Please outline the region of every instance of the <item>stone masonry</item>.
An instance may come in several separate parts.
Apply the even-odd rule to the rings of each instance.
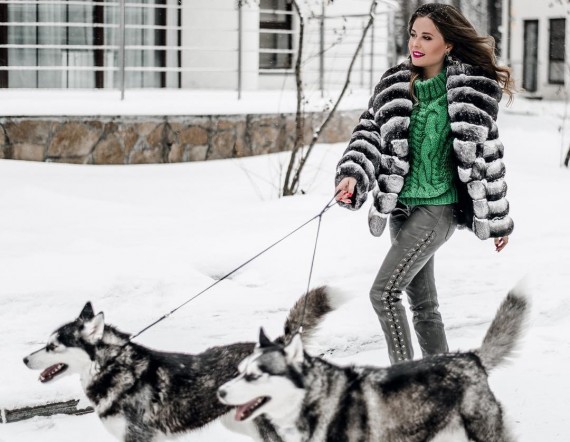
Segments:
[[[131,164],[170,163],[235,158],[291,150],[295,132],[294,114],[260,115],[248,114],[227,116],[101,117],[0,117],[0,159],[9,159],[84,164]],[[337,112],[319,138],[320,143],[347,142],[360,114],[360,111]],[[305,143],[309,142],[314,130],[324,118],[324,113],[306,114],[305,125]]]

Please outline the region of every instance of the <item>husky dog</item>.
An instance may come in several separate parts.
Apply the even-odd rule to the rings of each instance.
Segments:
[[[255,343],[239,343],[209,348],[200,354],[188,354],[157,351],[129,341],[129,335],[105,323],[103,313],[95,315],[91,303],[87,302],[77,319],[59,328],[50,336],[47,345],[24,358],[24,362],[29,368],[42,370],[39,378],[40,382],[50,382],[66,374],[79,372],[84,391],[107,429],[119,439],[128,442],[145,442],[176,435],[199,428],[230,411],[230,407],[222,404],[217,400],[216,393],[219,386],[236,376],[238,363],[254,351]],[[284,335],[278,342],[288,342],[300,324],[304,313],[303,327],[310,333],[314,331],[325,315],[338,305],[342,300],[339,293],[324,287],[320,287],[301,297],[292,308],[285,323]],[[230,429],[244,432],[254,437],[278,441],[270,425],[263,418],[244,426],[254,429],[253,434],[241,424]],[[233,424],[234,420],[225,418]]]
[[[246,421],[265,415],[285,442],[325,441],[344,442],[428,442],[443,441],[514,442],[504,423],[502,409],[489,387],[488,372],[504,361],[513,351],[516,343],[524,328],[529,303],[521,288],[511,290],[500,307],[479,349],[463,353],[452,353],[430,356],[420,360],[403,362],[388,368],[364,367],[340,367],[305,353],[298,333],[288,345],[269,341],[261,329],[259,343],[254,352],[239,365],[239,375],[218,389],[218,396],[225,405],[236,406],[235,420]]]

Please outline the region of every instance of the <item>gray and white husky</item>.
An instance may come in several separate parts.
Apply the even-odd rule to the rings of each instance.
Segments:
[[[79,373],[84,391],[107,429],[119,439],[128,442],[146,442],[181,434],[201,427],[213,420],[228,414],[230,407],[219,402],[216,396],[218,387],[236,376],[238,363],[253,351],[256,343],[240,343],[210,348],[200,354],[188,354],[156,351],[130,341],[128,335],[105,323],[103,313],[94,314],[92,306],[88,301],[77,319],[58,328],[49,338],[47,345],[24,358],[24,362],[29,368],[42,370],[39,378],[40,382],[50,382],[66,374]],[[288,342],[300,324],[304,309],[304,327],[309,333],[314,331],[325,315],[342,302],[342,294],[321,286],[301,297],[289,312],[281,342]],[[280,440],[263,418],[248,424],[235,426],[235,420],[226,417],[223,421],[232,422],[232,430],[244,432],[255,438],[276,441]]]
[[[287,442],[323,441],[346,442],[428,442],[443,441],[510,442],[514,441],[505,424],[502,409],[488,385],[488,373],[512,354],[516,343],[523,330],[530,304],[522,288],[512,289],[501,305],[479,349],[468,352],[435,355],[419,360],[400,363],[388,368],[364,367],[341,367],[307,354],[298,333],[288,345],[269,341],[261,329],[259,343],[254,352],[239,365],[239,375],[218,389],[218,395],[223,404],[236,406],[235,420],[246,421],[265,416],[271,423],[280,437]]]

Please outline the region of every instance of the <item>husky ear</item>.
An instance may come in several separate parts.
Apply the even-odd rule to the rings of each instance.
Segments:
[[[83,308],[79,316],[79,318],[85,320],[89,320],[93,318],[94,317],[94,313],[91,302],[87,302]]]
[[[262,327],[260,327],[259,340],[259,346],[260,348],[269,347],[274,345],[271,341],[266,335]]]
[[[84,328],[82,334],[85,339],[89,342],[93,344],[102,339],[103,334],[104,330],[104,316],[103,312],[100,312],[90,320],[84,324]]]
[[[304,359],[304,351],[303,344],[300,333],[296,333],[293,337],[291,341],[284,349],[286,357],[289,362],[296,363],[302,363]]]

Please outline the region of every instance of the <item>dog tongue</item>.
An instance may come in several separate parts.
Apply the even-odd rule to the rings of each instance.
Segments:
[[[255,405],[258,400],[258,398],[257,398],[248,402],[237,407],[236,406],[236,411],[235,420],[240,421],[244,420],[245,419],[251,414],[251,410]]]
[[[68,367],[64,364],[58,363],[60,364],[55,364],[47,368],[41,373],[39,378],[40,382],[44,383],[50,380],[59,372],[64,370]]]

